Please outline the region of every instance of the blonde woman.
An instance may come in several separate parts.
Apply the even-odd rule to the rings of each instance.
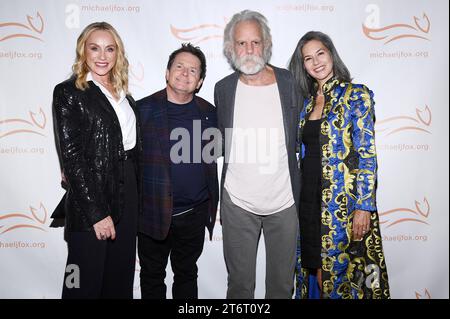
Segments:
[[[64,204],[65,222],[65,235],[68,246],[68,258],[62,295],[63,299],[68,298],[132,298],[135,267],[137,221],[139,197],[138,192],[138,161],[141,145],[135,106],[135,102],[128,92],[128,62],[125,56],[123,43],[115,29],[107,22],[96,22],[87,26],[82,32],[77,41],[76,60],[73,66],[73,77],[55,86],[53,98],[53,110],[56,145],[67,188]]]

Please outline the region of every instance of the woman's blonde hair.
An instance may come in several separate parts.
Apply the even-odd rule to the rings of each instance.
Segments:
[[[106,22],[95,22],[88,25],[82,32],[78,38],[76,50],[76,59],[72,67],[73,74],[76,76],[75,86],[79,89],[84,90],[89,86],[86,80],[89,69],[86,63],[85,46],[87,40],[93,31],[101,30],[109,32],[112,36],[115,42],[117,55],[116,62],[110,73],[110,80],[113,85],[116,94],[118,94],[123,90],[127,95],[128,91],[128,68],[129,64],[127,59],[125,56],[125,52],[123,43],[119,35],[112,25]]]

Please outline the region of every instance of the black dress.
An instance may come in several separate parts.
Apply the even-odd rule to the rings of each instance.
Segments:
[[[302,188],[300,202],[299,225],[300,223],[300,243],[302,267],[314,269],[321,268],[321,245],[320,230],[321,208],[321,156],[319,138],[321,120],[307,120],[303,129],[303,143],[305,147],[305,155],[302,161]]]

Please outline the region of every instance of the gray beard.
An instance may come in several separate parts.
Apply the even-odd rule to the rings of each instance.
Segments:
[[[264,67],[266,63],[265,62],[263,58],[258,56],[252,55],[246,55],[242,57],[236,57],[233,53],[233,61],[235,68],[244,74],[249,75],[253,75],[259,73]]]

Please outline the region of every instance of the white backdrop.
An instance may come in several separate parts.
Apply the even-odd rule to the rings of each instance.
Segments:
[[[449,4],[447,0],[264,0],[166,0],[136,0],[130,1],[76,0],[1,0],[0,5],[0,298],[59,298],[61,290],[67,253],[62,230],[49,228],[49,217],[63,193],[60,187],[59,167],[54,144],[51,113],[52,93],[54,86],[68,77],[75,55],[76,38],[86,25],[95,21],[106,21],[115,26],[124,41],[130,64],[131,91],[136,100],[165,87],[164,74],[169,54],[183,42],[189,41],[200,46],[207,56],[207,77],[199,95],[212,102],[214,83],[231,72],[222,53],[223,28],[233,14],[244,9],[258,10],[268,18],[273,37],[273,65],[285,67],[300,37],[309,30],[320,30],[330,35],[357,83],[365,83],[375,92],[379,170],[378,202],[392,298],[449,298],[448,166],[449,167],[448,87],[449,83]],[[204,251],[199,261],[199,298],[224,298],[226,291],[226,271],[223,259],[220,224],[217,222],[213,241],[206,241]],[[264,298],[265,249],[260,245],[257,269],[256,298]],[[140,298],[137,264],[134,297]],[[170,268],[167,283],[172,284]]]

